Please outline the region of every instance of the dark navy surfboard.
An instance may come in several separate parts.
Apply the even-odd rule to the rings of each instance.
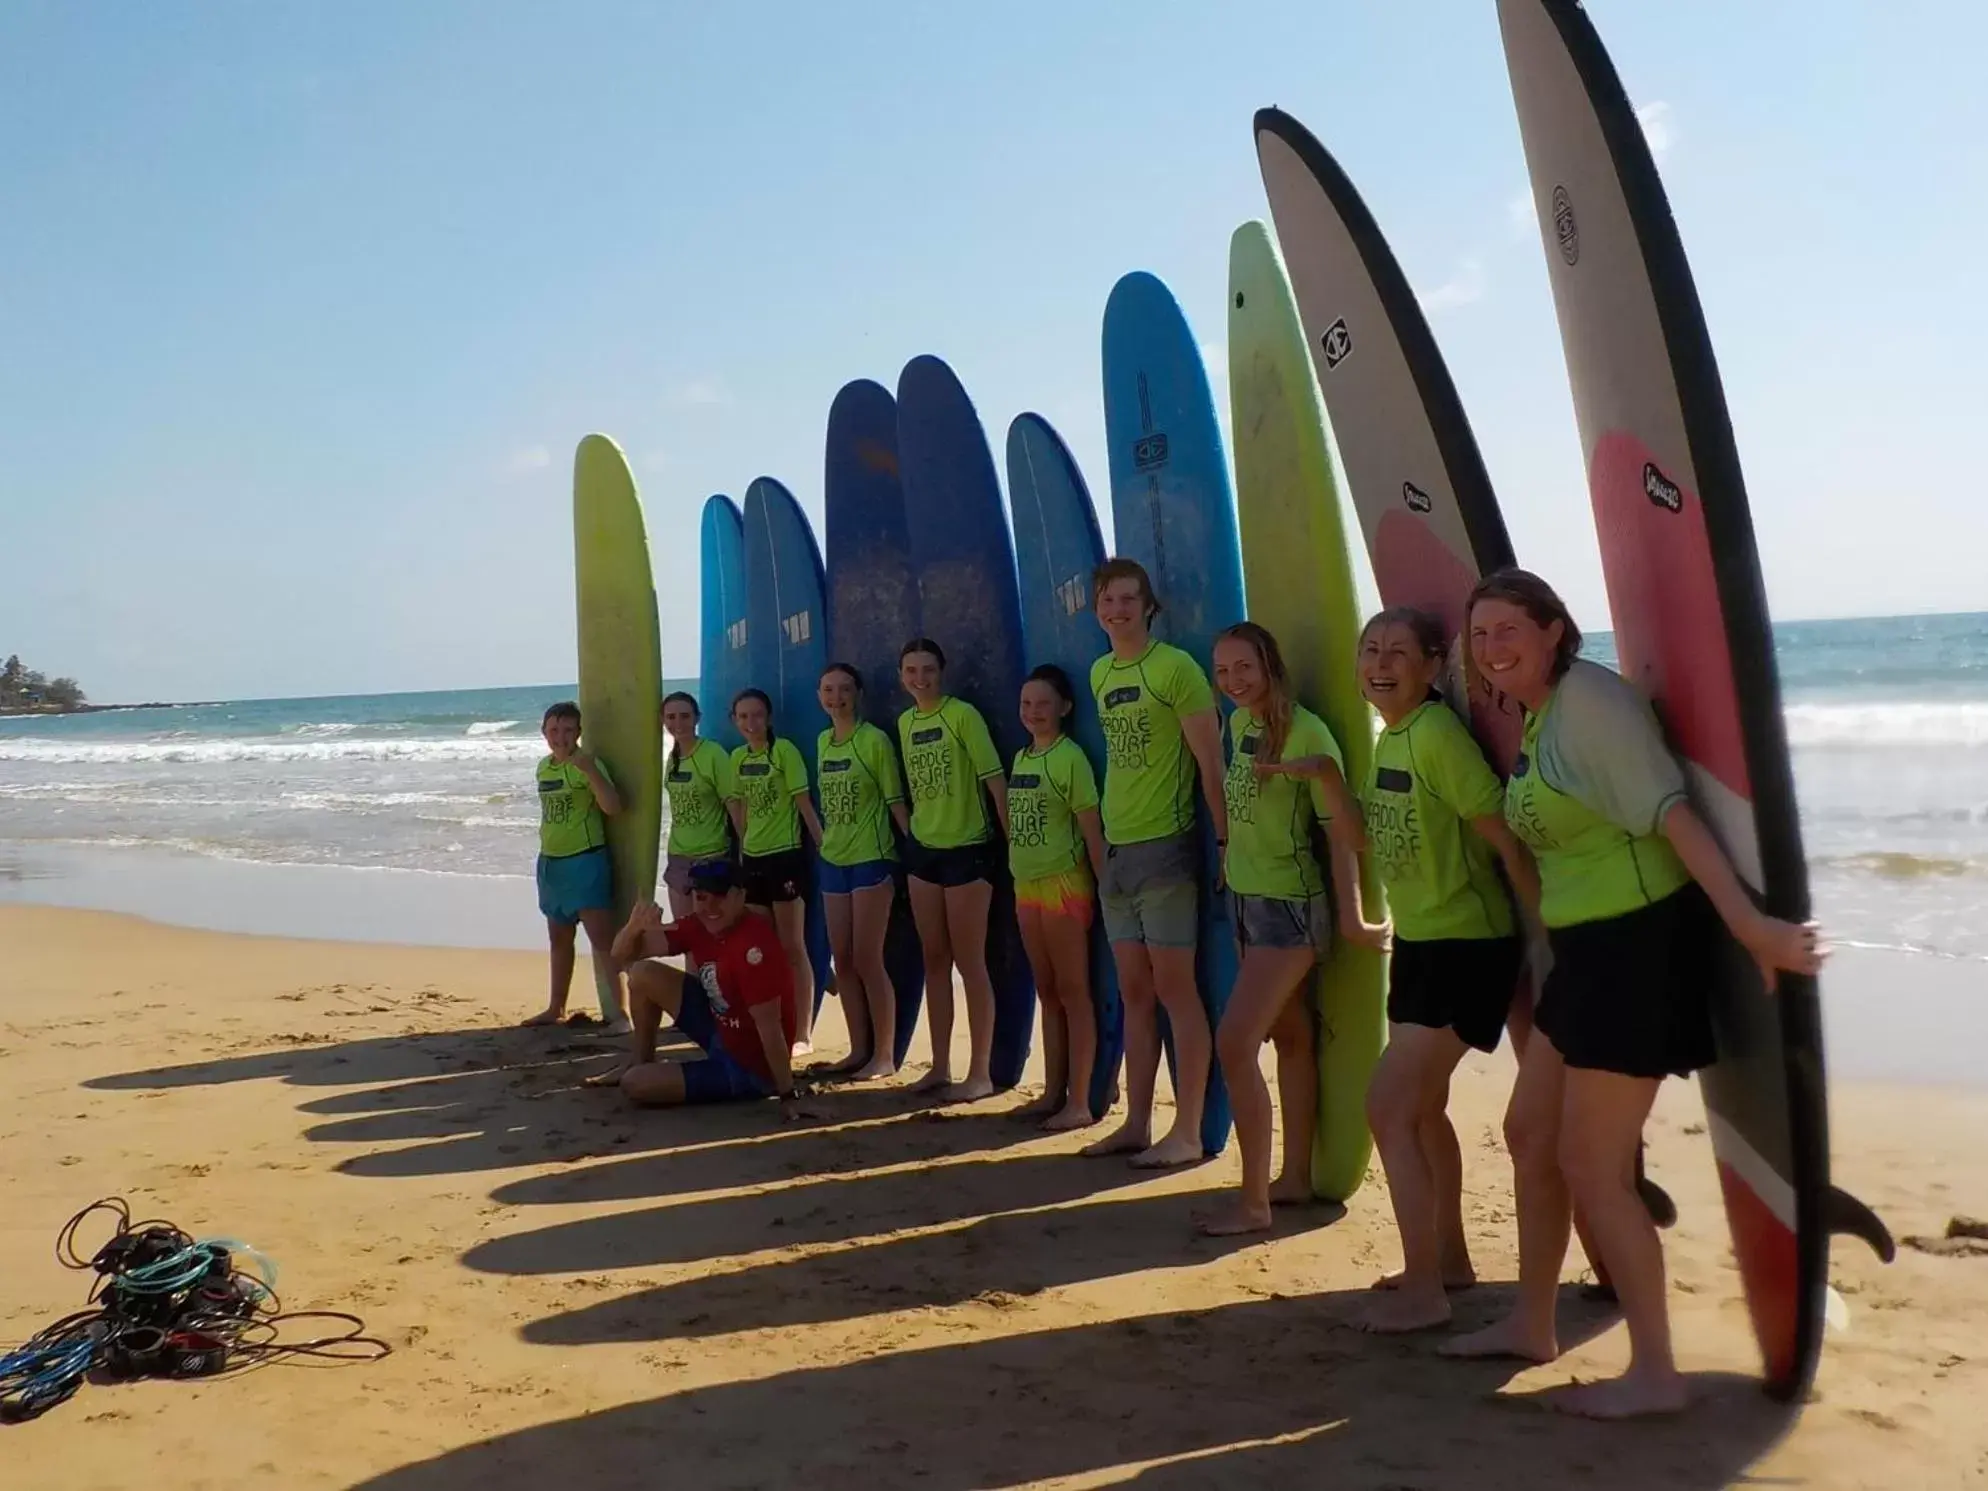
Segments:
[[[857,666],[865,681],[864,714],[897,744],[896,718],[907,702],[897,686],[897,660],[902,644],[920,633],[917,581],[913,572],[897,445],[897,407],[891,392],[870,380],[857,380],[839,390],[828,416],[825,464],[825,520],[830,658]],[[924,981],[922,953],[901,873],[884,955],[896,996],[895,1059],[901,1067],[918,1024]]]
[[[1105,556],[1092,498],[1077,465],[1060,436],[1040,415],[1025,412],[1014,420],[1007,435],[1006,458],[1011,509],[1013,516],[1026,657],[1029,668],[1054,663],[1070,676],[1077,696],[1069,732],[1089,757],[1101,783],[1104,769],[1104,740],[1088,684],[1089,668],[1105,644],[1092,606],[1092,575]],[[1091,979],[1098,1034],[1098,1054],[1090,1089],[1092,1113],[1101,1119],[1109,1107],[1123,1055],[1123,1009],[1108,939],[1101,918],[1094,920],[1091,941]]]
[[[947,691],[980,709],[1005,767],[1024,741],[1018,714],[1019,687],[1026,673],[1015,557],[993,462],[975,409],[951,368],[934,356],[919,356],[906,365],[898,384],[898,445],[923,629],[947,651]],[[1035,1011],[1034,985],[1014,915],[1013,890],[1002,852],[990,916],[987,955],[996,1003],[992,1075],[997,1088],[1011,1088],[1019,1082],[1029,1054]]]

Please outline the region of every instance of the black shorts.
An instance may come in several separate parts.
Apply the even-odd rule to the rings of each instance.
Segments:
[[[1618,917],[1549,931],[1553,960],[1534,1018],[1538,1029],[1550,1039],[1569,1067],[1600,1070],[1640,1078],[1687,1076],[1713,1063],[1716,1056],[1709,1000],[1720,929],[1716,912],[1695,882],[1657,902]]]
[[[769,907],[775,904],[803,900],[809,891],[812,865],[810,853],[801,847],[765,855],[743,855],[740,864],[748,904]]]
[[[981,881],[993,882],[998,866],[995,845],[990,841],[949,848],[929,848],[912,839],[906,842],[906,870],[910,877],[945,888],[957,888]]]
[[[1497,1048],[1524,963],[1524,940],[1514,936],[1504,938],[1395,941],[1391,958],[1388,1015],[1390,1022],[1451,1030],[1469,1046],[1489,1053]]]

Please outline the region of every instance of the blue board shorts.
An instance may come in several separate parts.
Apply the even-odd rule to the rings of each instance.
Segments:
[[[550,922],[569,927],[578,923],[582,913],[596,910],[611,911],[613,906],[612,862],[607,848],[602,846],[569,856],[552,857],[541,854],[537,859],[536,876],[539,910]]]
[[[713,1103],[765,1098],[773,1095],[772,1087],[730,1055],[723,1046],[705,988],[697,976],[685,977],[680,1007],[674,1019],[675,1027],[703,1050],[704,1058],[683,1063],[681,1069],[685,1087],[685,1102],[690,1104]]]
[[[824,895],[847,895],[890,882],[897,867],[894,861],[877,859],[841,867],[825,859],[820,859],[817,867],[819,891]]]
[[[1199,832],[1191,831],[1176,837],[1108,847],[1103,879],[1099,887],[1101,908],[1108,940],[1153,948],[1193,950],[1198,945],[1201,862]]]

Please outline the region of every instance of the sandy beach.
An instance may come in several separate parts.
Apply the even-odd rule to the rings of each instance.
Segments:
[[[1377,1172],[1345,1213],[1295,1212],[1270,1236],[1219,1244],[1193,1235],[1193,1218],[1236,1173],[1236,1155],[1158,1179],[1074,1156],[1080,1136],[1047,1137],[1002,1116],[1015,1094],[962,1113],[917,1112],[899,1093],[853,1092],[830,1101],[831,1121],[783,1128],[766,1107],[636,1114],[576,1083],[607,1057],[594,1041],[504,1028],[540,998],[543,962],[532,954],[285,941],[183,930],[106,913],[0,906],[0,1120],[8,1198],[0,1230],[0,1336],[12,1342],[82,1303],[85,1279],[55,1264],[54,1233],[80,1205],[108,1193],[202,1231],[246,1238],[277,1258],[286,1306],[354,1311],[397,1349],[376,1365],[273,1367],[214,1382],[92,1386],[36,1422],[0,1430],[10,1487],[363,1487],[399,1491],[541,1486],[1076,1486],[1611,1487],[1968,1487],[1988,1485],[1988,1259],[1902,1252],[1890,1268],[1846,1242],[1832,1266],[1850,1323],[1830,1336],[1816,1392],[1795,1426],[1760,1394],[1695,1089],[1671,1083],[1652,1128],[1651,1164],[1683,1211],[1668,1240],[1679,1350],[1700,1402],[1679,1421],[1608,1428],[1549,1416],[1530,1396],[1623,1359],[1620,1324],[1567,1292],[1563,1362],[1531,1371],[1437,1361],[1429,1338],[1377,1342],[1346,1325],[1395,1247]],[[1953,1213],[1988,1213],[1988,1093],[1837,1083],[1834,1104],[1836,1175],[1904,1235],[1939,1233]],[[1502,1054],[1466,1068],[1453,1107],[1471,1161],[1469,1216],[1483,1285],[1458,1301],[1466,1325],[1501,1307],[1514,1273],[1509,1177],[1495,1129],[1511,1067]]]

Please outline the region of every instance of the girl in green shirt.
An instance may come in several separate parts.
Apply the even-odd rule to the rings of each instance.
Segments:
[[[689,876],[691,866],[704,859],[731,858],[733,848],[732,826],[726,803],[731,789],[729,757],[719,744],[700,737],[701,708],[693,695],[674,691],[661,702],[662,725],[671,743],[665,761],[664,783],[671,814],[664,877],[673,918],[683,920],[692,916]]]
[[[1769,917],[1754,904],[1720,846],[1688,798],[1683,772],[1667,748],[1649,704],[1615,672],[1577,658],[1582,635],[1559,598],[1538,576],[1508,568],[1478,584],[1467,612],[1473,666],[1526,712],[1524,747],[1505,789],[1505,817],[1539,862],[1541,909],[1553,956],[1504,1126],[1514,1165],[1521,1257],[1519,1297],[1507,1319],[1449,1343],[1449,1354],[1551,1360],[1559,1353],[1554,1310],[1573,1206],[1583,1213],[1630,1330],[1631,1363],[1622,1377],[1573,1389],[1556,1405],[1586,1416],[1614,1418],[1680,1409],[1688,1394],[1672,1358],[1661,1242],[1633,1179],[1642,1131],[1663,1076],[1695,1072],[1715,1057],[1707,994],[1722,924],[1762,969],[1769,998],[1777,969],[1813,975],[1822,963],[1816,928]]]
[[[1045,1091],[1019,1114],[1043,1119],[1043,1129],[1057,1132],[1091,1125],[1095,1120],[1089,1097],[1097,1046],[1096,1012],[1092,1000],[1089,960],[1096,879],[1106,857],[1093,764],[1066,731],[1074,706],[1074,689],[1066,672],[1053,664],[1035,668],[1020,692],[1020,715],[1031,741],[1016,754],[1008,780],[1009,865],[1014,879],[1017,919],[1040,999],[1045,1057]]]
[[[1524,967],[1524,947],[1508,891],[1493,865],[1499,861],[1524,904],[1537,907],[1539,881],[1530,855],[1503,819],[1503,787],[1465,723],[1434,690],[1448,654],[1442,621],[1412,608],[1395,606],[1370,619],[1359,638],[1358,670],[1362,693],[1384,724],[1361,792],[1368,847],[1386,892],[1394,929],[1390,974],[1388,1043],[1368,1087],[1367,1114],[1388,1183],[1402,1245],[1403,1265],[1360,1322],[1369,1330],[1400,1333],[1440,1325],[1452,1316],[1446,1291],[1475,1281],[1461,1216],[1462,1156],[1446,1111],[1451,1075],[1467,1050],[1495,1051]]]
[[[892,828],[908,831],[909,816],[895,747],[884,731],[859,717],[864,681],[854,665],[832,662],[819,677],[818,699],[831,724],[818,737],[816,771],[823,829],[819,852],[822,900],[851,1047],[849,1056],[825,1069],[829,1075],[852,1075],[858,1080],[882,1079],[895,1075],[896,1000],[883,955],[897,883],[897,851]]]
[[[731,752],[728,808],[742,848],[741,866],[749,904],[772,918],[794,975],[795,1054],[810,1053],[815,977],[806,946],[805,915],[812,868],[810,846],[821,841],[822,827],[809,793],[808,768],[797,746],[774,733],[770,698],[761,689],[747,688],[734,697],[731,716],[744,741]]]
[[[923,951],[933,1065],[912,1090],[937,1092],[960,1102],[990,1095],[994,997],[986,962],[987,931],[997,846],[1007,835],[1006,782],[983,716],[972,705],[943,693],[944,653],[935,641],[922,637],[906,643],[900,654],[900,682],[914,703],[898,720],[911,807],[907,848],[909,892]],[[951,1077],[952,981],[955,965],[965,989],[971,1049],[969,1074],[962,1084]]]
[[[1294,701],[1280,648],[1270,631],[1246,621],[1218,633],[1212,654],[1217,685],[1237,706],[1229,722],[1231,760],[1223,783],[1229,829],[1222,868],[1240,948],[1239,970],[1215,1037],[1243,1159],[1242,1190],[1234,1205],[1203,1225],[1212,1236],[1269,1229],[1274,1201],[1307,1199],[1318,1076],[1311,1015],[1301,994],[1332,942],[1325,874],[1312,843],[1314,829],[1326,829],[1341,936],[1384,948],[1387,928],[1365,923],[1359,891],[1359,813],[1343,779],[1339,746],[1322,720]],[[1285,1173],[1272,1182],[1270,1171],[1273,1114],[1259,1062],[1265,1040],[1274,1043],[1284,1121]]]

